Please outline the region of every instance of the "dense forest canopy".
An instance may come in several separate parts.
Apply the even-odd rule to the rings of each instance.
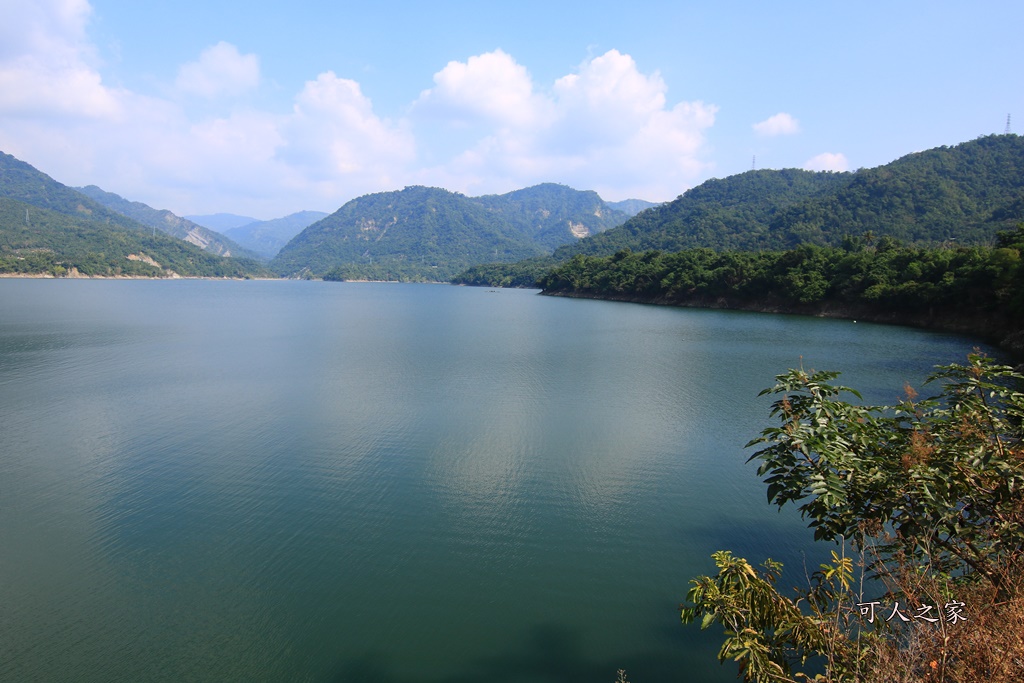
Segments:
[[[534,286],[554,266],[579,256],[611,256],[624,251],[678,253],[698,249],[734,253],[730,258],[744,268],[762,268],[765,257],[742,256],[764,252],[780,253],[804,246],[881,254],[897,243],[912,248],[994,245],[997,234],[1024,221],[1024,138],[1007,134],[982,137],[953,147],[942,147],[912,154],[884,166],[847,173],[813,172],[794,169],[753,171],[703,183],[669,203],[650,207],[629,219],[595,194],[549,183],[508,193],[474,198],[436,188],[414,187],[359,197],[300,232],[276,255],[269,268],[281,276],[452,282],[498,286]],[[238,245],[210,240],[199,226],[94,188],[89,190],[109,207],[57,182],[6,153],[0,157],[0,196],[119,230],[146,231],[131,215],[170,233],[184,229],[186,239],[216,252],[237,254]],[[931,300],[939,285],[930,278],[933,272],[947,272],[931,256],[907,264],[913,274],[919,266],[923,274],[903,284],[902,301]],[[673,299],[708,265],[694,260],[695,274],[681,275],[685,269],[674,268],[658,297]],[[786,294],[796,286],[800,305],[814,302],[811,280],[770,292],[770,296],[791,306]],[[260,266],[245,260],[242,271],[261,274]],[[59,256],[60,246],[48,237],[47,248]],[[637,209],[641,202],[627,202],[623,208]],[[712,291],[696,288],[700,296],[713,296]],[[33,249],[22,237],[19,249]],[[739,290],[730,290],[729,298],[741,297]],[[878,286],[864,296],[877,296]]]
[[[378,279],[424,281],[449,281],[459,272],[476,264],[495,261],[510,262],[547,255],[556,247],[620,224],[627,215],[609,208],[595,192],[582,192],[561,185],[545,184],[500,195],[490,195],[474,198],[436,188],[416,186],[399,191],[365,195],[349,202],[336,212],[306,229],[285,246],[270,265],[283,276],[322,275],[328,279]]]
[[[79,216],[96,221],[104,222],[113,227],[128,229],[137,229],[141,227],[138,222],[106,207],[77,191],[58,182],[26,163],[12,156],[0,152],[0,197],[18,200],[35,207],[46,209],[71,216]]]
[[[269,261],[293,238],[310,225],[328,216],[329,214],[317,211],[301,211],[282,217],[264,221],[255,221],[225,230],[227,236]]]
[[[164,277],[170,275],[216,277],[244,277],[266,274],[257,263],[243,259],[229,259],[210,254],[193,245],[155,230],[116,229],[104,222],[39,208],[14,199],[0,198],[0,273],[64,275],[74,272],[89,276],[125,276]]]
[[[155,209],[141,202],[129,201],[114,193],[107,192],[93,184],[76,190],[106,207],[140,223],[196,245],[208,252],[221,256],[229,256],[251,258],[259,258],[258,254],[245,248],[223,235],[180,217],[169,211]]]
[[[206,252],[190,243],[168,235],[105,206],[81,193],[58,182],[26,163],[0,152],[0,273],[64,275],[75,272],[84,275],[161,277],[173,274],[186,276],[237,277],[269,274],[258,262],[247,259],[228,259]]]
[[[554,255],[561,261],[576,254],[609,255],[620,249],[676,251],[688,248],[747,251],[789,249],[804,243],[838,247],[846,235],[886,235],[914,245],[936,245],[952,239],[968,244],[990,244],[997,232],[1009,229],[1024,218],[1024,138],[1016,135],[990,135],[952,147],[941,147],[908,155],[883,166],[849,173],[813,172],[793,169],[752,171],[706,182],[669,203],[641,213],[617,228],[560,249]]]
[[[832,314],[912,323],[1003,338],[1024,329],[1024,267],[1020,264],[1024,245],[1024,223],[1014,231],[1001,232],[994,246],[950,246],[928,248],[907,246],[888,236],[875,240],[847,237],[841,247],[819,247],[809,243],[788,251],[716,252],[709,249],[692,249],[674,253],[651,251],[636,253],[623,249],[609,257],[576,255],[539,280],[546,293],[683,305]]]
[[[564,262],[576,255],[609,256],[621,250],[675,252],[696,248],[735,252],[782,251],[804,245],[843,247],[854,235],[872,245],[884,236],[912,246],[991,245],[1000,231],[1011,230],[1024,219],[1024,138],[1014,135],[993,135],[952,147],[942,147],[909,155],[883,166],[849,173],[812,172],[794,169],[752,171],[703,183],[669,203],[645,210],[620,226],[554,250],[554,261]],[[497,285],[524,281],[537,264],[490,265],[459,274],[456,283]]]

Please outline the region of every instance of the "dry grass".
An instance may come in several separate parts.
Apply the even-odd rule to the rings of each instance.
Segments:
[[[937,626],[917,622],[909,624],[895,638],[884,640],[874,649],[871,668],[865,677],[865,681],[889,681],[896,683],[1024,683],[1024,577],[1017,567],[1004,574],[1004,588],[998,597],[990,587],[982,586],[957,589],[956,599],[966,604],[965,613],[967,620],[955,624],[947,623]]]

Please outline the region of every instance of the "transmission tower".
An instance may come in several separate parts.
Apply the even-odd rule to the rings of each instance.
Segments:
[[[752,159],[752,169],[750,170],[756,170],[756,155],[754,155]]]
[[[1009,114],[1008,113],[1007,117],[1005,129],[1004,134],[1010,135],[1011,131],[1011,115]]]

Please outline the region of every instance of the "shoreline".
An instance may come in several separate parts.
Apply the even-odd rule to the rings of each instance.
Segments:
[[[162,281],[185,280],[229,280],[233,281],[260,280],[286,280],[290,278],[249,277],[183,276],[178,274],[165,276],[119,275],[84,275],[80,274],[73,276],[58,276],[48,273],[0,273],[0,279],[41,279],[64,280],[90,280],[94,279],[113,280],[147,280]]]
[[[684,308],[740,311],[788,315],[796,315],[894,325],[975,337],[1008,353],[1016,361],[1024,360],[1024,330],[1003,328],[991,322],[991,318],[980,316],[956,319],[938,317],[930,313],[910,316],[874,311],[866,307],[842,305],[811,305],[799,307],[763,303],[757,304],[731,302],[726,299],[704,300],[684,302],[662,299],[653,299],[626,295],[616,296],[601,295],[584,292],[556,292],[540,291],[545,296],[613,301]]]
[[[732,302],[726,299],[681,301],[624,295],[607,295],[575,291],[550,292],[541,290],[540,295],[555,297],[586,299],[697,309],[742,311],[783,315],[796,315],[904,326],[933,331],[959,334],[975,337],[1006,352],[1017,361],[1024,360],[1024,330],[1001,329],[988,318],[981,317],[954,319],[940,317],[930,314],[910,317],[893,313],[882,313],[863,307],[844,305],[810,305],[800,307],[761,303]],[[161,277],[134,275],[86,275],[56,276],[50,273],[0,273],[0,279],[95,280],[142,280],[163,281],[186,280],[225,281],[298,281],[298,278],[276,277],[245,277],[183,276],[176,274]],[[328,280],[314,278],[307,281],[355,283],[404,284],[396,280]],[[403,283],[408,284],[452,285],[452,283],[439,281]]]
[[[0,273],[0,279],[37,279],[60,280],[144,280],[163,281],[186,280],[249,281],[303,281],[353,283],[419,284],[436,285],[453,285],[447,281],[423,281],[409,282],[398,280],[328,280],[321,278],[258,277],[202,276],[169,275],[163,276],[123,275],[83,275],[83,274],[56,276],[50,273]]]

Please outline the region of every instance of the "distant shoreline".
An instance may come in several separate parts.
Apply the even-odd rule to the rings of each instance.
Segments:
[[[917,315],[912,317],[890,313],[879,313],[866,307],[843,305],[845,306],[811,305],[797,307],[766,304],[735,303],[723,298],[712,300],[697,300],[684,302],[631,296],[611,296],[577,291],[569,292],[551,292],[542,291],[541,295],[557,297],[602,300],[699,309],[728,310],[789,315],[797,315],[895,325],[976,337],[1005,351],[1018,360],[1024,359],[1024,330],[1007,330],[991,320],[983,317],[954,319],[932,315]]]
[[[176,274],[169,276],[121,275],[92,275],[56,276],[50,273],[0,273],[0,279],[32,279],[77,280],[101,279],[110,280],[150,280],[159,281],[192,280],[256,281],[307,281],[353,283],[379,283],[443,285],[451,285],[451,282],[439,281],[408,282],[397,280],[365,280],[361,279],[341,280],[326,280],[322,278],[255,277],[249,277],[185,276]]]
[[[58,276],[48,273],[0,273],[0,278],[11,279],[42,279],[65,280],[87,280],[94,279],[117,280],[147,280],[162,281],[185,280],[229,280],[240,281],[251,280],[255,281],[278,280],[287,280],[288,278],[251,277],[186,276],[176,275],[170,276],[117,275],[92,275]]]

